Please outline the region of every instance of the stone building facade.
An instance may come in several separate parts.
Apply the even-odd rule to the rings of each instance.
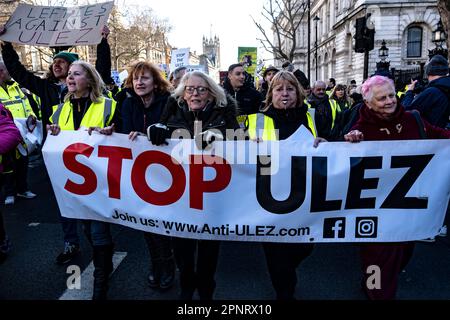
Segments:
[[[432,49],[436,46],[432,41],[432,31],[436,29],[440,18],[438,13],[436,0],[311,0],[310,40],[310,81],[316,80],[316,55],[317,57],[317,79],[326,80],[332,77],[336,79],[337,83],[349,83],[353,78],[359,83],[363,82],[364,60],[364,53],[358,53],[354,51],[355,20],[370,13],[370,18],[375,28],[375,37],[374,50],[369,52],[368,75],[373,74],[376,69],[376,64],[379,60],[378,51],[384,39],[389,50],[390,67],[399,70],[417,70],[428,61],[428,49]],[[297,34],[297,41],[298,45],[295,52],[294,65],[307,73],[308,66],[308,24],[306,18],[302,23]],[[317,38],[317,55],[315,44]],[[313,20],[317,16],[319,20]]]

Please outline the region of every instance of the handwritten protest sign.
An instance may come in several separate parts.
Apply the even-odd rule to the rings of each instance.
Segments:
[[[183,66],[185,66],[189,64],[189,54],[190,48],[184,48],[180,49],[172,50],[171,61],[170,67],[171,71],[173,71],[177,68]]]
[[[17,8],[5,26],[7,31],[4,35],[0,36],[0,40],[28,45],[45,46],[72,46],[98,44],[101,40],[101,29],[106,24],[114,3],[111,1],[97,4],[74,7],[60,7],[34,6],[21,3]]]

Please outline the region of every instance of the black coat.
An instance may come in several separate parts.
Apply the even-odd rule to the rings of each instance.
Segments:
[[[238,104],[237,115],[246,115],[256,113],[258,113],[260,109],[262,101],[262,97],[260,92],[246,84],[237,91],[234,90],[228,78],[226,78],[224,82],[224,86],[225,92],[235,99]]]
[[[164,108],[171,93],[156,93],[154,97],[153,101],[149,107],[145,108],[141,98],[128,88],[125,92],[125,98],[119,104],[119,108],[122,120],[121,127],[121,132],[127,134],[132,131],[136,131],[146,133],[146,128],[155,123],[159,122],[161,116]]]
[[[441,128],[445,128],[449,122],[450,112],[450,77],[446,76],[437,79],[430,82],[426,89],[415,97],[412,91],[407,91],[402,101],[402,105],[408,110],[417,109],[428,122]]]
[[[170,97],[159,121],[169,127],[169,137],[176,129],[185,129],[189,131],[192,137],[194,137],[194,121],[202,121],[202,131],[205,131],[209,129],[216,129],[221,131],[224,137],[226,136],[226,129],[238,129],[239,125],[236,119],[236,107],[234,102],[230,99],[225,107],[218,106],[213,102],[208,105],[204,110],[198,111],[190,111],[184,100],[180,105],[174,97]]]

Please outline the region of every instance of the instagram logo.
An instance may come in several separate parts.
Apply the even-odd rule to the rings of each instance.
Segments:
[[[377,237],[377,233],[378,217],[356,217],[355,239],[356,238],[375,238]]]

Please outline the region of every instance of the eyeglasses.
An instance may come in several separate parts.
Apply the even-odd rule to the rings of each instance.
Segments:
[[[186,92],[190,94],[194,94],[195,90],[200,95],[206,94],[209,90],[209,88],[205,87],[200,87],[202,86],[196,87],[190,86],[186,86],[185,89]]]

